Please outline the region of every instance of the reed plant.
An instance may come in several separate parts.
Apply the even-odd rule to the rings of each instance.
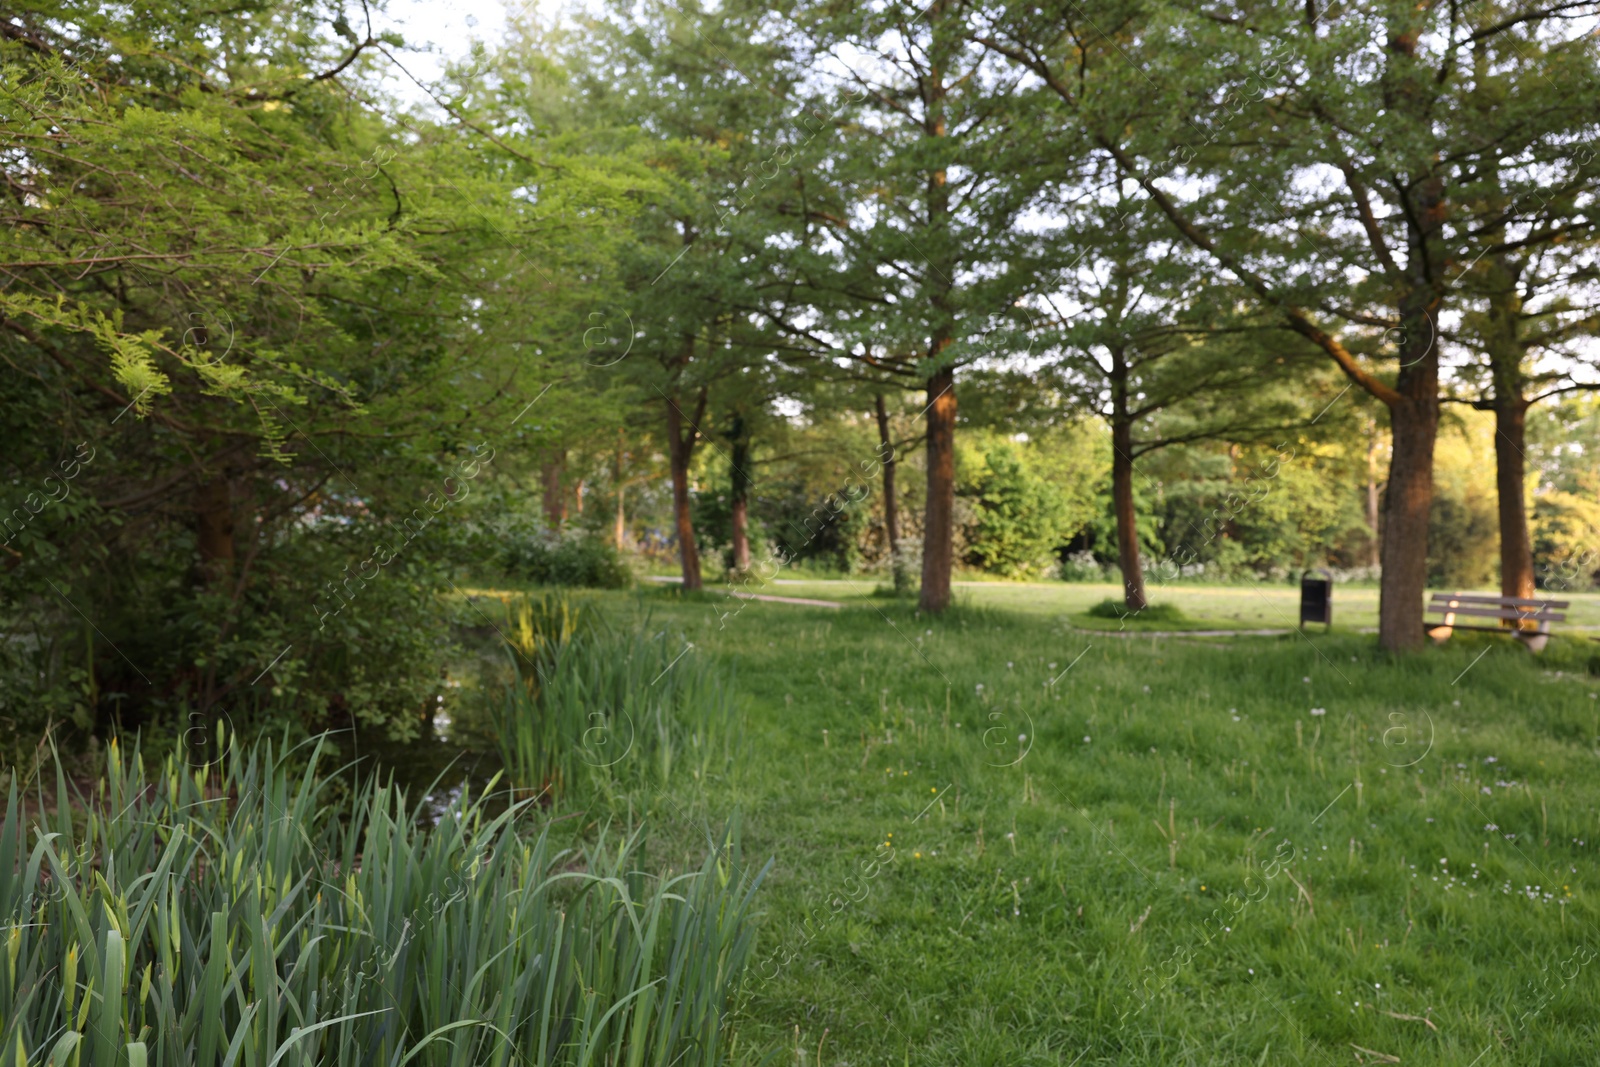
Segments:
[[[698,868],[650,876],[640,869],[642,838],[601,836],[591,847],[564,851],[544,832],[525,838],[526,803],[491,817],[474,797],[463,797],[432,830],[423,830],[398,790],[370,784],[337,809],[328,805],[320,739],[298,773],[272,745],[231,748],[219,764],[193,768],[169,760],[149,776],[138,754],[110,746],[106,774],[92,795],[71,804],[67,780],[57,768],[53,813],[43,794],[29,816],[13,781],[0,831],[0,901],[5,921],[0,980],[0,1058],[23,1067],[197,1067],[612,1065],[714,1065],[726,1060],[725,1015],[752,949],[751,900],[766,871],[752,873],[740,862],[736,826],[719,836]]]
[[[685,641],[651,629],[646,619],[624,626],[570,607],[563,597],[511,603],[509,648],[515,674],[492,713],[496,741],[509,778],[519,790],[546,798],[594,788],[611,795],[665,784],[682,774],[701,781],[732,762],[738,726],[729,678]]]

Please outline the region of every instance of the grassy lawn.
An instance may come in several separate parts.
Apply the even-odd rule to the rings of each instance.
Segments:
[[[1298,620],[1299,588],[1296,584],[1209,586],[1174,584],[1149,588],[1151,602],[1176,604],[1189,618],[1191,626],[1221,629],[1293,629]],[[1114,584],[1046,582],[1034,583],[972,582],[955,582],[956,602],[973,607],[999,608],[1022,615],[1066,618],[1073,627],[1103,628],[1107,622],[1083,616],[1089,607],[1109,597],[1121,597],[1120,587]],[[778,580],[763,588],[750,587],[755,592],[852,602],[870,600],[878,583],[871,579]],[[1334,586],[1334,630],[1359,630],[1378,626],[1378,591],[1376,587]],[[1540,593],[1541,597],[1571,601],[1566,624],[1556,629],[1600,631],[1600,593]],[[1497,588],[1476,591],[1497,594]],[[1472,590],[1440,590],[1444,592],[1467,592]],[[1165,624],[1162,629],[1182,629]]]
[[[1600,1043],[1600,978],[1595,845],[1600,839],[1600,680],[1584,671],[1592,644],[1557,640],[1538,661],[1509,641],[1470,636],[1393,661],[1356,633],[1222,639],[1100,636],[1070,629],[1071,606],[1107,596],[1105,587],[964,587],[965,606],[932,621],[903,604],[834,592],[845,583],[810,583],[770,591],[851,601],[842,611],[753,601],[720,620],[723,600],[654,589],[605,601],[644,600],[655,618],[734,671],[745,724],[741,755],[724,775],[652,802],[658,840],[689,849],[696,820],[742,811],[748,860],[777,859],[759,898],[764,917],[755,966],[736,1021],[738,1059],[775,1048],[793,1064],[1244,1064],[1390,1062],[1467,1066],[1594,1063]],[[1293,607],[1293,590],[1177,590],[1173,600],[1254,624],[1261,599]]]

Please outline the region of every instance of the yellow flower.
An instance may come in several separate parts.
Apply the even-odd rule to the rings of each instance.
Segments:
[[[913,852],[914,858],[921,858],[922,854],[919,852]]]

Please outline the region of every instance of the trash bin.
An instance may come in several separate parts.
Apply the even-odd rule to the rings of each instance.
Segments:
[[[1309,623],[1320,623],[1331,629],[1332,606],[1331,601],[1331,575],[1324,569],[1304,571],[1301,582],[1300,617],[1300,626]]]

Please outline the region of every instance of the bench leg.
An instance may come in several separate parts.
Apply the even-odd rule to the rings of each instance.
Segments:
[[[1536,632],[1523,631],[1516,634],[1516,638],[1527,647],[1531,654],[1537,654],[1543,651],[1547,644],[1549,636],[1547,631],[1541,630]]]

